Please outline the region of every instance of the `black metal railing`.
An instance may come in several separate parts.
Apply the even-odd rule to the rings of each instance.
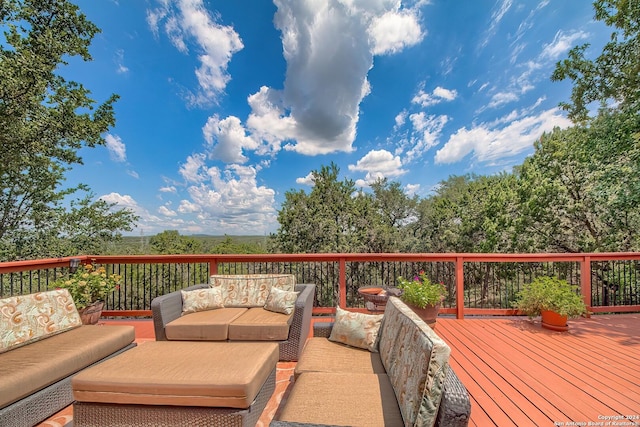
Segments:
[[[512,255],[490,254],[390,254],[242,255],[118,256],[99,256],[83,257],[82,262],[98,262],[105,266],[109,274],[118,274],[124,278],[119,288],[107,298],[105,309],[119,311],[149,311],[152,298],[199,283],[207,283],[210,273],[227,274],[283,273],[294,274],[298,283],[316,283],[315,307],[317,312],[340,305],[356,308],[364,308],[364,301],[357,291],[360,286],[395,286],[398,276],[409,278],[421,271],[425,271],[431,280],[443,283],[449,292],[444,307],[454,313],[478,310],[493,310],[492,314],[509,314],[518,293],[524,285],[540,275],[557,276],[581,287],[583,295],[592,308],[604,311],[640,311],[640,254],[528,254]],[[0,263],[0,298],[52,289],[55,279],[69,274],[69,259],[32,261],[27,263]],[[457,271],[462,271],[462,279],[458,280]]]

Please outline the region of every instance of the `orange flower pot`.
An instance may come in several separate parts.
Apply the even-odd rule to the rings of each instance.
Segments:
[[[541,311],[542,327],[552,330],[557,331],[561,331],[563,332],[568,330],[567,322],[568,318],[567,316],[562,316],[554,311],[546,310]]]

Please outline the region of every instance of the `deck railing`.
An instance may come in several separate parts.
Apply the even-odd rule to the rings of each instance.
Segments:
[[[332,313],[336,305],[363,310],[364,302],[356,290],[361,286],[394,286],[398,276],[409,277],[424,270],[432,280],[442,282],[449,290],[442,312],[462,318],[466,315],[508,315],[517,314],[511,305],[524,284],[541,275],[556,275],[580,287],[582,296],[591,312],[621,312],[640,311],[640,253],[530,254],[407,254],[389,253],[385,254],[280,254],[220,255],[216,254],[182,255],[85,256],[0,263],[0,297],[24,294],[50,289],[55,279],[68,273],[72,258],[82,263],[95,262],[106,266],[109,273],[123,275],[124,284],[107,299],[104,315],[117,316],[150,316],[150,301],[157,296],[194,284],[206,282],[210,274],[295,273],[298,283],[316,283],[315,315]]]

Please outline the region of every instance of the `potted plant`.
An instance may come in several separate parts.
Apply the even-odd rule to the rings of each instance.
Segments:
[[[92,262],[81,266],[66,278],[61,278],[52,284],[53,287],[67,289],[72,297],[84,324],[95,324],[100,317],[106,296],[118,288],[122,278],[120,275],[112,274],[107,274],[106,269]]]
[[[556,277],[544,276],[539,276],[530,283],[525,285],[519,293],[514,306],[532,318],[539,315],[542,317],[542,326],[549,329],[561,331],[565,331],[568,329],[567,322],[568,318],[574,318],[586,313],[586,306],[582,298],[578,292],[578,287],[570,284],[565,280],[560,279]]]
[[[434,329],[439,310],[442,302],[447,295],[447,290],[443,283],[439,283],[433,282],[429,279],[424,271],[420,271],[412,280],[408,280],[402,277],[397,277],[397,287],[402,290],[400,298],[430,326]]]

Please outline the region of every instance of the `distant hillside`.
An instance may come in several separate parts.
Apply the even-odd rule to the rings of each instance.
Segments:
[[[213,248],[219,244],[224,242],[230,239],[233,244],[240,245],[256,246],[266,250],[267,242],[270,237],[261,235],[249,236],[244,235],[240,236],[221,235],[223,236],[205,235],[190,235],[184,237],[189,237],[201,241],[204,248]],[[117,243],[111,243],[105,251],[109,254],[117,254],[121,255],[128,254],[146,254],[150,253],[149,246],[149,240],[151,236],[123,236],[122,241]]]

